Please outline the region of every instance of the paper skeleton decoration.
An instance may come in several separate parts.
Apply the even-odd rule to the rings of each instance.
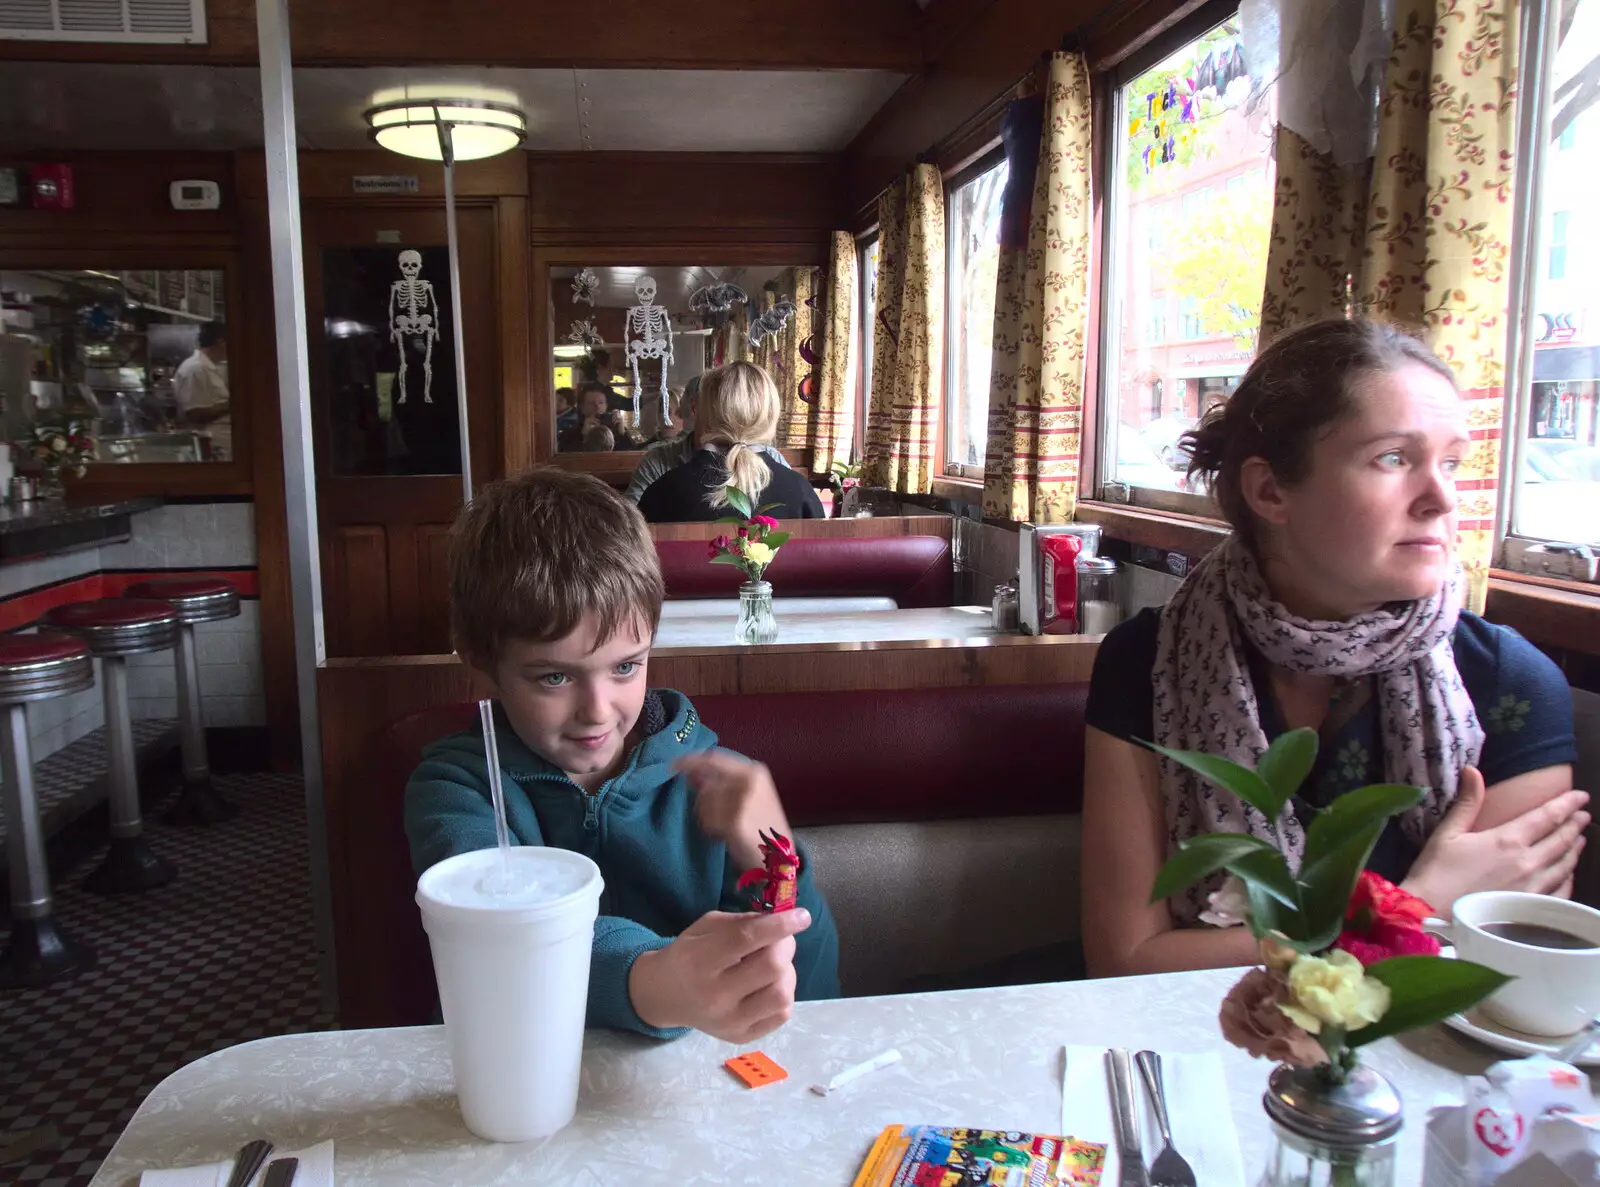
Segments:
[[[719,326],[725,322],[728,314],[734,305],[748,302],[748,296],[744,290],[735,284],[725,282],[704,286],[690,296],[690,311],[700,315],[706,324]]]
[[[590,348],[597,347],[603,344],[603,336],[592,319],[577,319],[572,323],[567,336],[568,341]]]
[[[573,301],[587,303],[593,306],[599,286],[599,278],[591,268],[584,267],[574,276],[572,283]]]
[[[406,354],[407,345],[420,345],[423,353],[423,401],[431,404],[431,360],[435,342],[439,337],[440,311],[432,282],[421,279],[422,259],[420,252],[408,249],[399,253],[398,262],[402,278],[392,282],[389,301],[389,320],[390,338],[399,350],[398,382],[399,394],[396,404],[405,404],[408,398],[407,379],[409,364]]]
[[[782,334],[790,318],[795,313],[796,307],[790,298],[779,298],[771,308],[765,310],[751,319],[748,335],[751,348],[760,348],[766,340]]]
[[[639,371],[640,360],[661,360],[658,388],[662,404],[663,420],[670,417],[667,377],[668,366],[673,362],[673,334],[668,309],[655,303],[657,283],[648,275],[639,277],[633,288],[639,303],[628,310],[624,330],[625,352],[633,377],[633,409],[636,420],[640,415],[641,382]]]

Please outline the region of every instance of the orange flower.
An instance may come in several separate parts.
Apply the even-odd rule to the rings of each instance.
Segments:
[[[1346,914],[1351,930],[1366,932],[1381,924],[1419,931],[1424,920],[1435,914],[1434,910],[1426,901],[1403,890],[1374,872],[1363,871],[1353,892]]]

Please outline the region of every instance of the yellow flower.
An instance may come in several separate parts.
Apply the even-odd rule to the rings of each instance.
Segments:
[[[1302,956],[1288,970],[1288,986],[1292,1002],[1278,1007],[1293,1021],[1311,1034],[1320,1034],[1324,1024],[1353,1031],[1379,1021],[1388,1009],[1391,995],[1388,986],[1364,975],[1363,967],[1356,957],[1342,950],[1333,950],[1324,957]]]
[[[745,543],[743,551],[745,559],[755,564],[763,566],[770,564],[775,555],[775,550],[770,546],[762,542],[750,541]]]

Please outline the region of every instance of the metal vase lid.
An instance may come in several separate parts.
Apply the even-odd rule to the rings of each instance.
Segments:
[[[1403,1118],[1402,1102],[1394,1086],[1379,1073],[1360,1064],[1350,1071],[1343,1083],[1332,1083],[1322,1069],[1281,1065],[1271,1073],[1262,1105],[1271,1120],[1291,1133],[1321,1146],[1350,1149],[1379,1144],[1392,1139],[1401,1129]]]

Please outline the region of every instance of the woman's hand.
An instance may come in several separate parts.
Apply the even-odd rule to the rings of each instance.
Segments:
[[[1482,777],[1474,767],[1464,768],[1457,800],[1428,841],[1402,886],[1430,903],[1439,914],[1448,917],[1456,899],[1468,893],[1486,890],[1513,890],[1564,896],[1570,892],[1572,875],[1585,844],[1584,832],[1590,821],[1587,792],[1568,790],[1505,822],[1477,831],[1473,831],[1488,796]]]

